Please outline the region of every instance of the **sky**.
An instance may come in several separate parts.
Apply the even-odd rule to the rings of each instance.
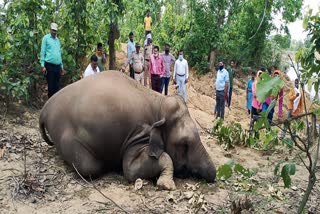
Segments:
[[[303,40],[306,38],[307,34],[307,33],[302,31],[304,31],[302,24],[303,26],[303,22],[300,18],[300,20],[296,20],[295,22],[289,24],[288,26],[291,36],[292,39],[295,40]],[[319,10],[320,4],[320,0],[304,0],[304,4],[302,14],[304,14],[309,10],[308,7],[312,9],[313,9],[313,13],[315,13]]]

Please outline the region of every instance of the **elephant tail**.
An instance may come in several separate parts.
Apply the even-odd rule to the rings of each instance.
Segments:
[[[40,116],[39,124],[40,132],[42,137],[48,145],[54,145],[54,144],[49,138],[49,137],[46,132],[45,125],[43,118]]]

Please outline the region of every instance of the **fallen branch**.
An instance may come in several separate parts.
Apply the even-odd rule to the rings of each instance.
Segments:
[[[127,211],[119,205],[114,201],[99,190],[94,184],[87,181],[79,172],[75,166],[73,162],[72,165],[76,171],[79,176],[80,176],[83,181],[89,185],[94,189],[99,192],[102,196],[112,202],[113,204],[124,212],[128,214],[130,213]]]
[[[210,133],[207,128],[205,128],[201,125],[200,124],[196,118],[193,119],[196,121],[200,128],[202,128],[206,133],[210,134]]]

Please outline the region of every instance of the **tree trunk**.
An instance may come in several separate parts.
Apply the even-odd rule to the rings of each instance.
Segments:
[[[115,70],[116,68],[116,57],[115,44],[115,40],[119,38],[120,37],[120,33],[117,24],[113,22],[110,23],[109,40],[109,69],[111,70]]]
[[[215,71],[215,62],[217,51],[217,49],[216,48],[212,48],[210,52],[210,57],[209,61],[210,59],[210,64],[209,68],[211,71]]]

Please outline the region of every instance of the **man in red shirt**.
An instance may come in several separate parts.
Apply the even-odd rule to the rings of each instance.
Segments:
[[[149,73],[151,76],[151,82],[152,90],[156,91],[160,93],[161,93],[160,88],[161,83],[161,79],[160,79],[165,73],[164,59],[160,56],[159,51],[159,47],[157,46],[155,46],[153,50],[153,54],[151,55],[149,67]]]

